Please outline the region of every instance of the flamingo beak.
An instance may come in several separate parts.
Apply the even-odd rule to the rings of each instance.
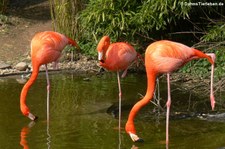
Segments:
[[[38,118],[31,113],[28,113],[28,116],[27,117],[33,121],[37,119]]]
[[[133,142],[143,142],[145,141],[137,136],[137,135],[130,132],[129,133],[129,134]]]
[[[103,60],[103,52],[98,52],[98,59],[99,61]]]

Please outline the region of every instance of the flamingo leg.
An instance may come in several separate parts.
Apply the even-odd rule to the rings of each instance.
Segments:
[[[121,89],[120,78],[119,71],[117,71],[118,87],[119,89],[119,131],[121,128],[121,101],[122,93]]]
[[[123,73],[122,72],[121,78],[124,78],[126,76],[128,68],[126,68]]]
[[[170,109],[171,101],[170,86],[170,75],[171,74],[167,73],[167,79],[168,93],[168,99],[166,104],[167,106],[166,122],[166,144],[170,143],[169,142],[169,121]]]
[[[58,64],[58,60],[57,60],[53,62],[53,69],[58,70],[59,69]]]
[[[50,88],[50,84],[48,72],[47,64],[45,64],[46,72],[47,88],[47,122],[49,122],[49,100]]]
[[[125,77],[130,66],[132,66],[135,62],[135,61],[131,63],[124,71],[121,76],[121,78],[124,78]]]
[[[215,101],[213,89],[213,84],[214,70],[214,64],[212,64],[211,67],[211,77],[210,92],[210,97],[212,110],[214,110],[215,106]],[[216,57],[214,53],[213,53],[207,53],[207,55],[211,57],[213,61],[214,63],[216,59]]]

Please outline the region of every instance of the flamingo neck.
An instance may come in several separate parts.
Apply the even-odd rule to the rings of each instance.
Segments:
[[[28,91],[32,85],[35,81],[38,75],[39,70],[39,66],[38,68],[34,68],[34,69],[29,80],[27,81],[23,88],[21,92],[20,99],[20,108],[22,113],[26,116],[29,114],[29,110],[26,104],[26,99]]]
[[[70,39],[72,38],[66,37],[68,39],[68,43],[77,48],[77,49],[81,49],[80,48],[75,40]]]
[[[153,97],[154,92],[155,88],[156,73],[152,72],[151,72],[147,70],[147,90],[145,95],[144,98],[137,102],[133,107],[130,112],[126,126],[126,129],[127,133],[131,133],[136,134],[136,131],[134,127],[134,119],[139,111],[140,111],[140,109],[149,103]]]
[[[214,59],[211,55],[210,53],[209,55],[202,52],[198,50],[194,49],[193,48],[194,52],[194,55],[196,55],[192,58],[194,59],[201,58],[205,58],[212,64],[214,64]]]
[[[99,56],[98,60],[102,60],[105,61],[105,59],[106,53],[110,45],[110,38],[108,36],[104,36],[104,38],[103,36],[99,43],[97,47],[97,50],[99,55],[97,56]]]

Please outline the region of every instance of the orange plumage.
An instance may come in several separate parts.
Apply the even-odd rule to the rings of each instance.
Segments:
[[[169,116],[169,112],[171,100],[170,94],[169,75],[172,72],[178,69],[188,62],[194,59],[205,58],[212,64],[211,86],[211,90],[210,94],[211,102],[212,109],[214,109],[215,99],[214,101],[213,88],[213,71],[214,67],[215,55],[213,54],[209,54],[207,55],[200,51],[189,47],[179,43],[165,40],[161,40],[163,41],[158,41],[153,43],[147,47],[145,54],[145,62],[147,77],[147,90],[145,95],[144,98],[137,102],[133,107],[130,112],[127,123],[126,124],[126,131],[130,136],[133,141],[143,141],[136,134],[136,132],[134,124],[134,119],[139,110],[144,106],[149,103],[153,96],[155,88],[155,81],[158,74],[163,73],[167,73],[168,88],[167,115],[167,132],[166,134],[167,138],[166,140],[168,144],[168,136]]]
[[[99,43],[97,49],[100,54],[102,51],[102,56],[103,57],[99,58],[100,62],[100,66],[101,66],[111,71],[114,71],[123,70],[127,69],[130,64],[137,58],[137,53],[133,47],[129,44],[124,42],[120,42],[112,43],[110,45],[110,40],[108,36],[104,36]]]
[[[46,65],[46,72],[47,70],[47,64],[51,62],[57,62],[60,57],[62,51],[65,47],[65,46],[70,44],[79,48],[79,47],[76,42],[62,34],[56,32],[50,31],[44,31],[46,32],[41,32],[36,34],[33,38],[31,42],[31,59],[32,63],[33,71],[30,78],[24,86],[21,92],[20,99],[20,107],[21,111],[24,115],[29,117],[30,119],[34,120],[36,117],[30,113],[30,111],[26,104],[26,97],[29,89],[36,79],[38,75],[39,69],[40,66],[44,64]]]
[[[128,67],[140,56],[130,44],[123,42],[110,43],[110,39],[108,36],[104,36],[100,41],[97,47],[98,53],[98,59],[100,62],[100,66],[101,66],[111,71],[117,71],[117,75],[119,92],[119,128],[120,128],[121,108],[121,97],[122,93],[121,89],[120,80],[119,71],[124,70],[122,77],[125,77]]]

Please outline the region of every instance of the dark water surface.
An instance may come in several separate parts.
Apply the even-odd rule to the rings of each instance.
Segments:
[[[27,103],[31,110],[31,112],[39,117],[37,121],[32,122],[21,114],[19,107],[19,97],[23,84],[18,83],[19,76],[7,78],[0,78],[0,149],[15,149],[19,148],[42,149],[48,148],[55,149],[128,149],[132,148],[147,149],[165,149],[165,113],[161,112],[160,116],[157,116],[157,109],[151,104],[141,110],[136,119],[135,122],[138,133],[145,141],[144,143],[133,143],[123,129],[118,134],[118,121],[117,117],[118,101],[118,89],[116,77],[115,73],[106,74],[102,76],[80,75],[66,73],[50,74],[51,89],[50,94],[50,123],[46,122],[46,80],[44,74],[40,74],[38,79],[32,87],[27,98]],[[225,148],[225,122],[215,122],[202,120],[191,114],[178,116],[172,114],[170,124],[170,148],[183,149],[205,148],[210,149]],[[122,79],[122,106],[122,128],[125,125],[129,111],[133,104],[140,98],[140,94],[144,95],[146,88],[146,80],[145,75],[135,74],[128,74],[127,78]],[[207,99],[198,99],[197,97],[191,96],[189,92],[184,92],[180,89],[176,89],[177,85],[173,85],[172,100],[172,113],[178,112],[195,113],[208,110],[209,103]],[[163,82],[160,86],[163,100],[161,104],[164,106],[166,99],[166,87]],[[197,99],[203,102],[197,103]]]

